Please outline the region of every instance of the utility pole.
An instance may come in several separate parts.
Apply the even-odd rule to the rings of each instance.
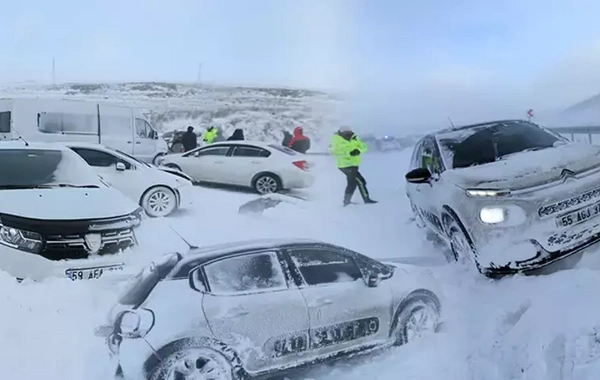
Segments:
[[[56,79],[55,74],[55,60],[53,57],[52,64],[52,85],[53,85],[57,84],[55,82]]]

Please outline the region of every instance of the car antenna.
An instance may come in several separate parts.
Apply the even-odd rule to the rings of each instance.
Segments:
[[[197,249],[200,247],[193,245],[190,243],[185,239],[171,226],[169,226],[174,233],[188,246],[190,250]]]
[[[15,127],[14,129],[14,125],[12,128],[16,133],[18,135],[18,139],[22,140],[25,144],[26,147],[30,146],[29,145],[29,144],[23,137]]]
[[[455,129],[455,126],[452,121],[450,117],[448,115],[447,117],[453,129],[454,127]]]

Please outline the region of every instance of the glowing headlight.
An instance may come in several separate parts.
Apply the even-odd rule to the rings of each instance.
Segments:
[[[509,195],[511,191],[507,190],[503,190],[485,189],[467,189],[466,192],[467,195],[473,197],[495,197]]]
[[[499,207],[483,207],[480,211],[480,218],[482,222],[489,224],[495,224],[504,222],[506,219],[506,209]]]

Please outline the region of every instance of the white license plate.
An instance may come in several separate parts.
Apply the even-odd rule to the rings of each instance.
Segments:
[[[66,270],[65,273],[67,277],[74,281],[85,280],[93,280],[101,278],[104,274],[117,271],[124,271],[124,264],[116,264],[118,265],[113,265],[97,267],[81,268],[71,268]]]
[[[575,225],[596,217],[600,214],[600,202],[593,205],[570,213],[556,218],[557,225],[560,227],[567,227]]]

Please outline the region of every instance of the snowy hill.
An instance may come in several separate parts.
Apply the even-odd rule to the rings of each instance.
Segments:
[[[143,109],[149,119],[160,132],[184,128],[191,125],[201,130],[209,125],[221,126],[227,136],[236,128],[243,128],[248,139],[255,139],[271,141],[281,141],[283,130],[290,130],[299,125],[304,127],[305,133],[311,136],[315,146],[326,145],[327,136],[335,130],[339,124],[335,115],[337,107],[342,103],[337,95],[313,90],[285,88],[243,87],[151,82],[137,82],[133,83],[76,83],[48,86],[25,83],[0,87],[1,97],[56,97],[74,99],[106,100],[127,103]]]

